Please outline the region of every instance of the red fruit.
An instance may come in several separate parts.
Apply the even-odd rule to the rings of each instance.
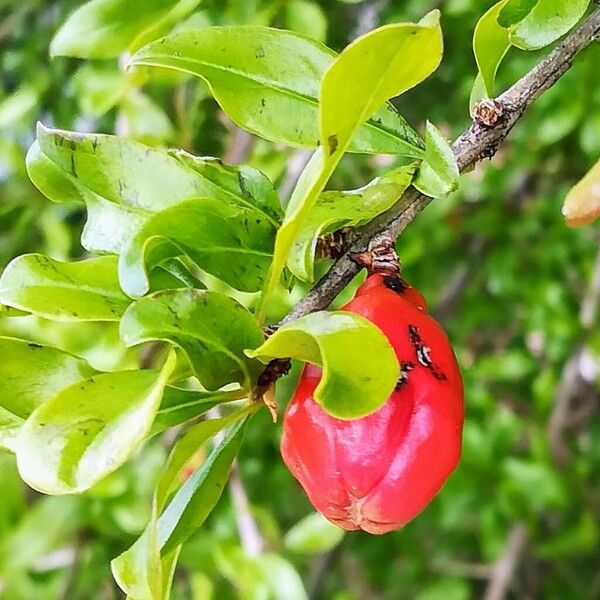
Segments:
[[[382,534],[397,529],[415,517],[432,499],[457,465],[460,455],[464,408],[462,379],[453,351],[441,327],[427,314],[425,302],[421,294],[400,279],[376,274],[369,276],[356,295],[343,309],[362,315],[379,327],[389,340],[401,365],[402,375],[396,389],[379,410],[365,417],[353,420],[341,420],[328,415],[312,398],[321,376],[320,369],[312,365],[306,366],[284,418],[281,450],[285,463],[304,488],[315,508],[336,525],[348,530],[361,529],[374,534]]]

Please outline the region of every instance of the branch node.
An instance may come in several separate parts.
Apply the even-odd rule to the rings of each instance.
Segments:
[[[277,358],[270,361],[258,378],[256,386],[252,392],[251,396],[251,400],[255,402],[261,401],[265,404],[272,416],[274,423],[277,419],[277,405],[274,398],[274,384],[279,378],[288,374],[291,368],[291,359],[287,358]]]
[[[340,229],[323,235],[318,238],[316,243],[315,252],[316,257],[320,259],[329,259],[336,260],[340,258],[343,254],[353,231],[349,228],[342,228]]]
[[[389,234],[385,234],[376,241],[372,241],[369,245],[367,251],[354,253],[350,253],[350,258],[361,267],[366,268],[369,274],[379,274],[397,276],[401,268],[399,259],[395,249],[395,245],[394,238]]]
[[[476,104],[473,111],[473,119],[480,126],[489,128],[494,127],[505,114],[505,109],[502,103],[495,99],[485,98]]]
[[[268,325],[264,327],[263,328],[263,332],[265,339],[269,338],[279,329],[279,325],[275,324],[271,325]]]

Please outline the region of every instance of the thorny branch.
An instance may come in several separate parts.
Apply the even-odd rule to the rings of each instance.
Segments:
[[[478,119],[473,121],[468,129],[454,141],[453,149],[460,171],[467,171],[484,158],[491,158],[530,105],[545,91],[552,87],[570,67],[576,55],[600,37],[600,9],[595,9],[580,26],[569,34],[550,54],[515,84],[495,100],[495,106],[484,105],[485,111],[480,111]],[[394,206],[363,227],[357,229],[351,245],[326,274],[279,324],[283,324],[315,311],[325,309],[361,269],[352,259],[352,255],[365,251],[369,245],[386,236],[398,237],[414,219],[432,200],[412,187],[403,194]]]

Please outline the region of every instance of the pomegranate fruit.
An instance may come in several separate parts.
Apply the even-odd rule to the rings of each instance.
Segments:
[[[401,376],[396,387],[383,406],[368,416],[353,420],[340,420],[329,415],[312,398],[321,376],[320,367],[306,365],[284,417],[281,451],[285,463],[303,487],[314,507],[333,523],[347,530],[362,530],[375,534],[382,534],[401,527],[418,514],[432,499],[455,468],[460,456],[464,408],[462,379],[453,351],[443,330],[427,312],[425,301],[420,293],[398,277],[372,274],[358,290],[354,299],[341,309],[362,315],[381,329],[394,349],[401,368]]]

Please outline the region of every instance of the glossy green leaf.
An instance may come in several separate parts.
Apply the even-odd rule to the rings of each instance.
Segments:
[[[150,288],[149,271],[164,260],[185,254],[204,270],[240,291],[255,292],[261,289],[266,279],[272,258],[275,230],[271,224],[254,211],[239,208],[219,200],[207,198],[195,198],[180,203],[153,215],[123,247],[119,260],[119,279],[124,290],[133,297],[144,295]]]
[[[150,287],[149,291],[154,292],[169,289],[188,287],[194,287],[198,289],[206,289],[206,285],[194,274],[190,270],[182,258],[173,258],[164,261],[154,269],[151,274]]]
[[[519,22],[511,28],[510,39],[511,44],[525,50],[533,50],[545,47],[564,35],[573,28],[585,13],[589,5],[589,0],[538,0],[537,3],[524,19]]]
[[[327,69],[334,61],[336,55],[326,47],[297,33],[256,26],[229,26],[225,27],[212,27],[177,33],[144,47],[133,56],[130,62],[132,66],[155,66],[191,73],[206,80],[216,100],[231,119],[243,128],[264,138],[296,147],[316,148],[319,138],[317,119],[320,80]],[[395,153],[418,157],[422,154],[422,145],[418,137],[390,104],[364,125],[358,133],[350,149],[359,152],[374,152]]]
[[[369,221],[389,208],[398,200],[411,183],[416,165],[408,165],[393,170],[358,189],[349,191],[329,191],[322,193],[302,224],[298,234],[294,241],[287,265],[294,275],[300,279],[310,281],[314,279],[313,267],[317,238],[326,233],[348,226],[359,226]]]
[[[50,48],[51,56],[73,56],[83,58],[113,58],[128,50],[135,50],[148,41],[158,38],[175,23],[184,17],[198,5],[200,0],[90,0],[72,13],[53,38]]]
[[[16,258],[6,268],[0,278],[0,303],[50,319],[68,321],[118,321],[131,301],[122,291],[119,285],[117,275],[117,257],[111,256],[98,257],[71,263],[60,262],[40,254],[28,254]]]
[[[0,446],[14,451],[16,436],[23,423],[35,409],[67,387],[92,375],[94,371],[85,361],[55,348],[43,346],[14,338],[0,337]]]
[[[571,188],[567,195],[562,208],[562,213],[567,224],[574,227],[588,224],[597,219],[600,215],[600,159],[582,179]]]
[[[508,0],[503,0],[490,8],[479,20],[474,30],[473,43],[473,50],[483,84],[488,97],[493,97],[493,83],[500,63],[510,47],[509,32],[498,23],[498,15]]]
[[[239,166],[226,165],[219,158],[199,157],[182,150],[177,150],[169,152],[174,156],[185,166],[205,180],[208,188],[214,190],[211,195],[203,191],[200,195],[222,199],[241,208],[249,209],[257,212],[263,219],[268,221],[274,226],[278,226],[282,217],[282,211],[280,202],[271,182],[265,175],[256,169],[245,165]]]
[[[170,453],[169,458],[159,481],[156,487],[155,498],[159,512],[163,510],[170,496],[181,481],[185,466],[193,456],[205,443],[219,432],[233,423],[242,419],[248,414],[248,408],[240,410],[221,418],[202,421],[188,428],[177,441]]]
[[[161,595],[162,585],[162,568],[154,515],[151,522],[133,545],[116,558],[111,561],[111,570],[115,580],[123,592],[127,593],[127,598],[133,600],[164,600]]]
[[[320,139],[328,154],[343,153],[356,129],[368,119],[390,98],[401,94],[418,84],[430,75],[440,63],[443,51],[443,42],[439,19],[439,11],[435,10],[425,17],[420,24],[400,23],[381,27],[363,36],[345,48],[323,76],[320,95]]]
[[[459,170],[452,148],[446,139],[432,123],[426,122],[426,149],[424,159],[420,166],[414,185],[421,193],[434,198],[438,198],[446,196],[458,188]]]
[[[475,29],[473,41],[473,48],[479,71],[487,97],[493,97],[493,84],[498,67],[511,45],[526,50],[533,50],[541,48],[553,42],[568,32],[579,21],[586,11],[590,0],[575,0],[566,2],[562,0],[501,0],[487,11],[480,19]],[[471,109],[481,96],[477,83],[472,93]]]
[[[159,519],[157,524],[158,540],[163,554],[168,553],[186,540],[203,523],[218,501],[228,479],[232,464],[238,452],[242,440],[243,430],[247,419],[242,419],[230,426],[223,437],[215,446],[205,461],[181,487],[166,507]]]
[[[314,395],[315,399],[332,416],[342,419],[353,419],[362,417],[375,411],[385,402],[397,383],[399,375],[399,366],[394,352],[384,334],[364,317],[348,312],[317,312],[284,325],[258,348],[247,352],[248,356],[256,357],[266,363],[273,358],[289,357],[323,367],[323,375]]]
[[[261,370],[261,365],[243,354],[245,349],[258,347],[264,339],[259,324],[249,311],[233,299],[220,293],[189,289],[158,292],[134,302],[126,312],[121,323],[121,336],[128,347],[152,340],[165,340],[179,346],[186,352],[195,374],[206,389],[214,391],[229,383],[236,382],[247,388],[252,386]]]
[[[217,405],[242,399],[247,396],[247,392],[240,390],[209,392],[183,389],[170,386],[166,386],[161,403],[151,430],[150,435],[154,435],[167,429],[178,425],[204,414]]]
[[[170,596],[170,590],[175,569],[181,548],[181,544],[174,548],[168,553],[161,557],[156,530],[156,514],[154,508],[153,514],[150,522],[142,534],[130,548],[116,558],[111,561],[111,571],[119,587],[126,593],[129,600],[168,600]]]
[[[278,283],[295,240],[301,227],[349,145],[355,131],[389,98],[402,93],[418,84],[436,69],[442,57],[443,45],[438,10],[428,14],[419,24],[402,23],[381,27],[356,40],[341,53],[325,73],[321,85],[319,111],[321,144],[315,152],[300,177],[290,199],[284,220],[276,238],[273,262],[258,312],[260,319],[264,317],[266,305]]]
[[[217,159],[195,157],[185,152],[154,149],[139,143],[115,136],[96,134],[83,134],[50,129],[38,123],[37,140],[27,154],[28,173],[34,184],[53,201],[84,201],[88,210],[88,220],[82,238],[83,246],[90,251],[118,253],[125,239],[130,239],[139,228],[151,215],[192,197],[208,197],[254,210],[276,224],[279,210],[277,197],[271,184],[265,176],[250,167],[232,167],[224,165]]]
[[[149,431],[160,403],[165,384],[175,365],[174,356],[170,355],[162,371],[138,370],[99,374],[68,387],[34,410],[23,426],[17,441],[17,463],[21,477],[33,488],[44,493],[53,494],[81,493],[121,466],[137,448]]]
[[[121,588],[132,598],[153,600],[157,599],[168,598],[168,590],[170,586],[169,577],[175,565],[181,545],[175,546],[161,558],[157,530],[157,521],[171,493],[182,480],[183,471],[187,463],[203,444],[220,431],[245,415],[248,411],[241,411],[222,418],[203,421],[191,427],[179,438],[171,451],[167,462],[155,489],[151,519],[143,533],[129,549],[112,561],[111,568],[116,580]]]
[[[509,28],[523,20],[532,10],[538,2],[540,0],[508,0],[501,8],[497,17],[498,24],[502,27]]]
[[[314,513],[309,515],[297,523],[286,533],[284,541],[286,548],[294,552],[305,554],[317,554],[329,551],[335,547],[344,538],[344,531],[334,525],[319,513]]]
[[[4,305],[0,305],[0,317],[11,317],[26,316],[30,313]]]

